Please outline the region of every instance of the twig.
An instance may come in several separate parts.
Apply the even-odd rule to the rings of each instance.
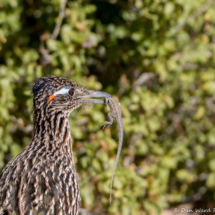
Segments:
[[[45,49],[42,41],[40,45],[39,52],[40,52],[42,56],[40,60],[40,64],[44,66],[48,65],[50,63],[51,59],[51,55],[49,55],[49,50]]]
[[[214,4],[215,2],[214,0],[208,0],[208,1],[195,11],[189,16],[177,24],[175,28],[174,28],[170,31],[170,35],[172,35],[176,33],[185,25],[191,20],[194,19],[202,13],[206,11],[210,5]]]
[[[58,16],[58,20],[54,29],[53,33],[51,37],[52,39],[56,39],[59,33],[62,22],[65,15],[64,13],[65,7],[67,3],[67,0],[65,0],[61,3],[60,8],[59,14]]]
[[[59,14],[58,16],[58,20],[56,24],[52,34],[50,38],[52,39],[56,39],[59,33],[62,22],[65,15],[64,13],[65,7],[67,3],[67,0],[65,0],[61,3],[60,8]],[[44,66],[48,65],[50,63],[51,59],[51,55],[49,54],[50,52],[48,49],[44,48],[44,41],[42,40],[41,39],[39,51],[41,53],[40,64]]]
[[[96,212],[85,210],[87,209],[80,208],[79,211],[79,213],[82,213],[82,215],[99,215],[97,214],[101,215],[101,212]]]
[[[138,79],[134,81],[133,86],[133,90],[135,90],[137,86],[143,85],[145,83],[154,77],[155,77],[155,74],[153,73],[143,73]]]

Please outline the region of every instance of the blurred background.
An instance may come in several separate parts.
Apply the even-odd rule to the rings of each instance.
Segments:
[[[30,142],[32,133],[32,103],[31,86],[40,77],[50,75],[60,76],[77,82],[91,90],[101,90],[113,95],[121,104],[124,127],[124,140],[122,152],[114,178],[113,191],[114,201],[109,205],[110,181],[118,144],[116,123],[102,131],[100,126],[107,118],[108,110],[102,105],[86,106],[73,112],[70,117],[70,121],[74,152],[79,180],[83,208],[92,214],[135,215],[145,215],[172,214],[175,207],[204,208],[215,208],[215,65],[215,0],[209,0],[87,0],[0,0],[0,170]]]

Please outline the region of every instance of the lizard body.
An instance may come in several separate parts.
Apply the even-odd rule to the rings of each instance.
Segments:
[[[110,107],[111,112],[108,113],[108,117],[109,121],[105,121],[103,124],[104,126],[107,125],[112,125],[113,121],[113,119],[114,117],[117,123],[118,131],[118,133],[119,139],[117,153],[116,160],[114,166],[114,168],[112,174],[110,189],[110,204],[111,202],[112,187],[113,179],[114,175],[119,158],[121,151],[123,140],[123,125],[121,113],[120,105],[117,101],[112,98],[103,99],[105,100],[106,105]]]

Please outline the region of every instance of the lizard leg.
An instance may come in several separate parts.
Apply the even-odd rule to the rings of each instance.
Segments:
[[[112,113],[108,113],[108,117],[109,121],[105,121],[101,126],[103,126],[102,130],[104,130],[105,126],[108,125],[108,128],[111,124],[112,126],[113,120],[113,114]]]
[[[104,98],[104,103],[106,106],[107,110],[110,110],[108,103],[108,99],[106,98]]]

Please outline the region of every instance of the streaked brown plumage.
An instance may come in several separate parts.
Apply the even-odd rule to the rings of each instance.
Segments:
[[[46,214],[48,215],[55,214],[64,215],[62,214],[74,215],[78,214],[80,199],[79,190],[71,145],[72,141],[70,134],[70,130],[68,118],[70,113],[75,109],[85,103],[104,103],[104,100],[94,99],[80,99],[86,97],[111,97],[110,95],[102,92],[86,90],[77,84],[68,80],[62,78],[50,76],[39,79],[32,87],[33,97],[33,117],[34,127],[32,140],[29,144],[22,152],[9,162],[3,170],[0,176],[0,215],[5,212],[9,214],[24,215]]]

